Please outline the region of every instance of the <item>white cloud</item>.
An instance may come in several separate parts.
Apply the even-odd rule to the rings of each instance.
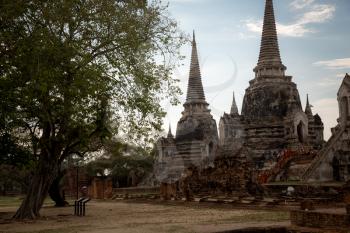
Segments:
[[[290,5],[292,8],[297,9],[302,9],[306,7],[307,6],[308,6],[314,2],[314,0],[295,0],[291,2]]]
[[[339,87],[341,83],[341,79],[339,79],[336,75],[335,77],[337,78],[326,78],[322,79],[318,82],[317,83],[318,86],[325,87]]]
[[[282,24],[277,22],[277,28],[278,34],[282,36],[295,37],[301,37],[307,34],[315,31],[309,28],[309,24],[316,23],[322,23],[330,20],[333,16],[336,9],[334,5],[328,4],[314,4],[314,0],[296,0],[291,3],[292,8],[299,10],[303,10],[303,12],[299,19],[292,23],[288,24]],[[246,20],[244,22],[247,29],[251,32],[257,33],[261,33],[263,21],[261,20]],[[304,11],[305,7],[308,10]]]
[[[294,24],[286,25],[278,23],[277,24],[277,30],[278,34],[282,36],[297,37],[301,37],[307,33],[312,32],[312,30],[307,28],[300,24]],[[246,20],[245,22],[247,29],[251,32],[257,33],[261,33],[262,31],[263,20]]]
[[[245,24],[248,30],[252,32],[259,33],[263,32],[262,31],[262,27],[263,21],[261,20],[255,20],[249,19],[251,20],[244,20]]]
[[[277,29],[279,34],[283,36],[296,37],[301,37],[305,35],[307,33],[313,32],[312,30],[307,28],[302,24],[295,24],[285,25],[277,23]]]
[[[326,21],[332,18],[336,9],[334,5],[320,4],[316,4],[318,5],[314,5],[311,10],[303,14],[303,15],[300,20],[297,21],[297,24],[301,24],[303,25],[313,23],[321,23]]]
[[[242,32],[240,32],[239,34],[238,32],[239,39],[244,40],[255,38],[256,38],[256,35],[248,34],[246,34]]]
[[[350,58],[345,58],[341,59],[337,59],[324,61],[320,61],[313,63],[314,65],[319,66],[323,66],[329,69],[346,69],[350,68]]]

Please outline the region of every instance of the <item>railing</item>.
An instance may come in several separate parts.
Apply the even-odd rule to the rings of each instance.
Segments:
[[[90,198],[85,198],[83,197],[75,201],[74,210],[74,215],[79,216],[85,216],[86,210],[86,203],[90,201]]]
[[[278,155],[278,160],[274,167],[268,170],[262,171],[258,176],[258,182],[262,184],[270,181],[276,177],[285,167],[291,160],[302,156],[303,157],[307,154],[314,156],[314,154],[309,147],[298,147],[298,148],[294,150],[288,149],[282,150]]]
[[[268,170],[262,171],[258,176],[258,182],[261,183],[267,183],[271,178],[273,176],[284,167],[287,162],[289,158],[293,156],[293,151],[289,150],[283,150],[276,156],[279,158],[275,166],[272,168]]]
[[[318,166],[319,166],[321,162],[328,154],[328,153],[332,148],[334,144],[335,143],[336,143],[345,130],[345,128],[340,128],[336,134],[333,134],[326,144],[324,148],[322,149],[311,163],[310,166],[309,166],[301,177],[301,181],[305,181],[310,178],[310,177]]]

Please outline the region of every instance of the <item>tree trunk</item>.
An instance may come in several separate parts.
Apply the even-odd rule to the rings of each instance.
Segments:
[[[39,212],[43,204],[48,192],[49,188],[57,174],[58,168],[58,161],[52,161],[40,159],[37,170],[32,178],[31,183],[28,189],[27,194],[22,203],[20,207],[12,218],[17,219],[34,219],[40,216]]]
[[[59,169],[58,170],[58,174],[56,178],[53,181],[49,189],[49,195],[54,202],[56,207],[63,207],[68,205],[69,204],[65,201],[65,197],[61,189],[60,183],[66,172]]]

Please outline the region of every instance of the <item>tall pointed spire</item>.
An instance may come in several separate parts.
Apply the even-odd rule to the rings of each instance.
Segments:
[[[309,116],[313,116],[311,108],[312,107],[309,102],[309,96],[307,93],[307,100],[306,104],[305,113]]]
[[[174,138],[174,137],[171,130],[171,125],[169,122],[169,128],[167,137],[170,138]]]
[[[279,49],[277,33],[275,20],[273,4],[273,0],[266,0],[263,28],[262,35],[260,52],[259,59],[259,63],[273,62],[277,62],[281,63],[280,53]]]
[[[261,42],[259,58],[257,67],[254,70],[258,76],[262,76],[266,75],[273,76],[284,76],[284,72],[287,68],[282,64],[278,42],[278,38],[277,34],[275,17],[274,13],[273,0],[266,0],[264,18],[263,28]],[[266,70],[272,70],[267,72]]]
[[[230,114],[233,115],[239,115],[237,105],[235,99],[235,95],[233,91],[233,100],[232,102]]]
[[[201,77],[199,62],[198,57],[197,48],[194,31],[193,31],[192,52],[191,57],[191,61],[189,77],[188,88],[187,92],[186,103],[184,104],[193,103],[206,103]]]

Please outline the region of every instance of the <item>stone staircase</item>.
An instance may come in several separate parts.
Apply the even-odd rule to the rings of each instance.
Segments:
[[[309,157],[314,157],[315,153],[312,151],[311,147],[297,146],[299,147],[295,147],[292,149],[286,149],[281,151],[278,155],[278,160],[277,162],[271,169],[262,171],[258,176],[258,179],[259,183],[265,183],[273,181],[279,173],[285,169],[290,162],[291,161],[297,159],[303,159]]]
[[[336,133],[332,135],[330,139],[329,139],[324,147],[318,154],[314,159],[301,177],[302,182],[303,181],[307,181],[318,167],[319,167],[322,162],[326,157],[331,149],[333,148],[334,144],[338,142],[338,141],[342,135],[346,128],[340,128]]]

